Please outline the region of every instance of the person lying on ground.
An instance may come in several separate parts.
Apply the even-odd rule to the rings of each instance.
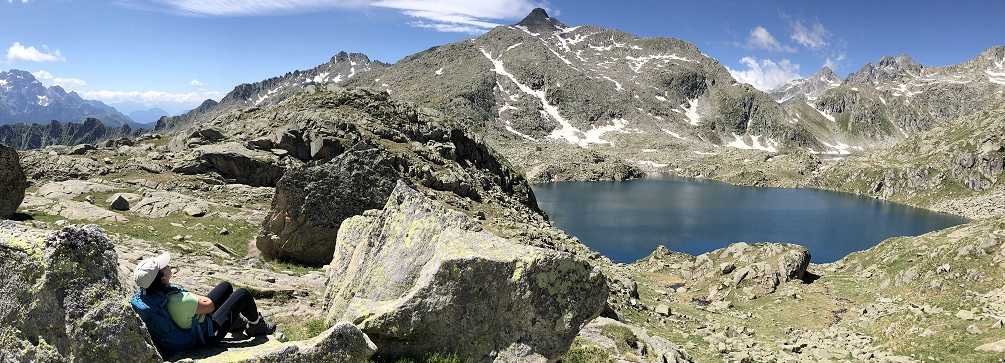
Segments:
[[[134,273],[134,280],[140,289],[133,298],[133,305],[147,324],[153,338],[158,347],[168,351],[179,351],[192,347],[196,341],[208,345],[217,345],[231,332],[237,333],[242,331],[249,336],[258,336],[275,333],[276,324],[267,322],[258,310],[254,299],[248,290],[241,288],[235,290],[229,282],[221,282],[205,296],[196,295],[170,282],[174,272],[169,265],[170,253],[164,253],[156,257],[146,259],[138,263]],[[196,337],[189,342],[189,337],[174,331],[170,334],[160,333],[175,330],[170,326],[157,326],[173,324],[184,333]],[[170,322],[152,317],[163,313],[162,308],[170,315]]]

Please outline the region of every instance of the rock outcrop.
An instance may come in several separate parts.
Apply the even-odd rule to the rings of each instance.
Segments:
[[[217,118],[209,127],[217,125],[231,135],[241,135],[252,147],[271,148],[284,152],[283,160],[300,160],[304,165],[290,168],[278,183],[272,205],[255,243],[265,256],[316,266],[330,262],[335,246],[335,235],[344,219],[370,209],[382,208],[397,179],[407,179],[423,193],[442,202],[453,209],[485,221],[486,227],[498,236],[514,239],[524,244],[573,252],[586,258],[591,251],[550,225],[538,206],[528,182],[481,140],[459,129],[445,125],[448,121],[434,111],[391,100],[386,93],[365,89],[344,90],[332,87],[303,94],[272,108]]]
[[[373,149],[361,151],[343,153],[328,163],[292,170],[279,183],[273,208],[275,215],[267,220],[268,226],[264,229],[273,233],[257,237],[256,245],[265,255],[320,266],[330,262],[335,248],[335,238],[342,221],[370,209],[379,209],[385,204],[394,187],[394,181],[401,177],[397,171],[394,157],[385,151]]]
[[[599,315],[608,292],[604,276],[586,263],[569,254],[517,244],[487,232],[472,218],[446,208],[399,181],[383,210],[373,211],[346,220],[339,231],[325,298],[325,308],[329,321],[353,321],[377,344],[381,357],[418,356],[433,352],[455,353],[463,361],[478,362],[553,361],[565,352],[583,325]]]
[[[14,226],[0,227],[0,335],[0,362],[32,361],[37,362],[161,362],[161,358],[146,332],[144,325],[129,305],[119,282],[116,251],[98,226],[90,225],[82,227],[69,226],[42,239],[26,235]]]
[[[738,290],[736,294],[752,298],[775,292],[780,283],[803,280],[810,261],[810,253],[806,248],[797,245],[781,243],[761,243],[750,245],[740,241],[724,248],[697,256],[693,256],[667,250],[664,246],[660,246],[650,255],[636,262],[632,266],[638,269],[649,271],[663,271],[677,276],[684,281],[680,286],[690,291],[709,291],[708,300],[716,300],[719,288]]]
[[[284,168],[276,163],[280,160],[274,153],[247,149],[243,145],[233,142],[198,146],[187,158],[179,161],[171,171],[184,174],[204,174],[210,172],[215,172],[232,182],[254,186],[274,186],[278,180],[282,177]],[[223,136],[207,131],[203,131],[209,141],[219,140]]]
[[[0,220],[10,218],[15,212],[23,200],[26,187],[26,177],[19,161],[20,159],[17,151],[0,143]]]

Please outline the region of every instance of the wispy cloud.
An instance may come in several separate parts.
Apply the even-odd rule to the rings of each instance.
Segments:
[[[83,80],[72,78],[55,78],[53,81],[53,85],[62,87],[69,90],[75,90],[83,87],[87,87],[87,83]]]
[[[194,87],[202,87],[207,86],[207,84],[199,81],[196,79],[192,79],[189,84]]]
[[[37,71],[39,72],[35,72],[31,74],[38,80],[51,80],[53,79],[53,75],[49,72],[42,70]]]
[[[370,7],[394,9],[419,20],[408,23],[412,26],[446,32],[480,33],[498,25],[498,21],[520,19],[536,7],[547,7],[547,0],[486,0],[474,2],[467,0],[221,0],[215,1],[193,0],[118,0],[119,4],[125,6],[160,9],[185,16],[222,16],[229,17],[282,15],[336,9],[364,9]]]
[[[58,49],[54,51],[50,52],[46,46],[42,46],[45,52],[38,50],[34,46],[24,47],[18,42],[16,42],[8,49],[6,57],[8,62],[17,61],[49,62],[54,61],[66,61],[66,58],[61,55]]]
[[[799,64],[791,64],[789,60],[784,59],[776,63],[768,59],[761,60],[760,62],[754,57],[744,57],[739,62],[747,66],[748,70],[735,70],[727,67],[727,69],[734,78],[739,82],[749,84],[762,91],[769,91],[777,88],[792,80],[801,78],[798,73],[799,69]]]
[[[767,29],[759,26],[751,30],[747,43],[748,47],[756,49],[758,48],[771,51],[792,52],[798,51],[794,47],[783,45],[774,38]]]
[[[140,91],[130,91],[126,92],[101,90],[102,91],[82,92],[78,92],[82,98],[88,99],[99,100],[106,103],[113,103],[131,101],[147,104],[166,103],[174,103],[197,104],[209,99],[219,100],[226,94],[222,92],[180,93],[173,93],[154,91],[138,92]]]
[[[793,33],[790,38],[800,44],[808,48],[816,50],[829,45],[828,40],[832,33],[824,27],[821,23],[817,22],[812,25],[812,29],[808,28],[800,21],[796,21],[792,23]]]

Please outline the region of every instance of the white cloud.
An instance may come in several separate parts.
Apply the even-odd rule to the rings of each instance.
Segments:
[[[799,64],[791,64],[789,60],[784,59],[776,63],[768,59],[761,60],[759,64],[757,59],[753,57],[744,57],[739,61],[747,66],[748,70],[734,70],[727,67],[731,75],[739,82],[749,84],[762,91],[769,91],[777,88],[792,80],[801,78],[798,73],[799,69]]]
[[[66,58],[61,55],[59,50],[47,53],[40,51],[33,46],[30,46],[26,48],[18,42],[16,42],[8,49],[6,57],[8,62],[20,60],[37,62],[56,61],[66,61]],[[43,45],[43,49],[48,52],[48,48]]]
[[[39,71],[31,74],[38,80],[49,80],[53,79],[53,75],[50,73],[46,71],[42,70]]]
[[[86,82],[82,80],[73,78],[55,78],[53,82],[53,86],[60,86],[66,89],[75,89],[84,87],[88,86]]]
[[[196,16],[267,16],[310,12],[323,10],[376,7],[399,10],[406,15],[419,19],[408,24],[413,26],[447,32],[480,33],[498,25],[497,21],[521,19],[537,7],[546,7],[547,0],[485,0],[476,2],[468,0],[220,0],[216,1],[194,0],[134,0],[146,2],[155,7],[167,7],[169,11],[183,15]],[[144,7],[130,2],[127,6]]]
[[[831,32],[824,28],[822,24],[818,22],[813,24],[811,29],[806,28],[801,21],[797,21],[792,24],[793,32],[791,39],[804,46],[811,49],[818,49],[828,45],[827,39],[831,36]]]
[[[194,80],[190,81],[190,85],[196,87],[203,87],[207,85],[207,84],[204,83],[197,80],[198,79],[192,79]]]
[[[126,92],[101,90],[102,91],[82,92],[78,92],[82,98],[102,101],[106,103],[113,103],[131,101],[147,104],[166,103],[180,103],[197,104],[209,99],[219,100],[226,94],[222,92],[182,93],[171,93],[155,91],[147,91],[145,92],[133,91]]]
[[[846,56],[844,53],[840,53],[842,54],[838,54],[835,58],[828,57],[825,61],[822,67],[826,67],[831,69],[832,71],[835,70],[838,65],[838,63],[844,60]]]
[[[797,50],[791,46],[783,45],[776,40],[765,28],[758,26],[751,30],[748,40],[748,45],[752,48],[759,48],[773,51],[796,52]]]

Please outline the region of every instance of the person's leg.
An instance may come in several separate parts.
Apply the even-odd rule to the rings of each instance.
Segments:
[[[214,304],[215,309],[219,309],[224,303],[232,294],[234,292],[232,285],[228,282],[225,281],[218,284],[207,296]]]
[[[220,305],[216,309],[211,315],[217,329],[216,333],[221,339],[228,334],[237,318],[237,314],[241,314],[250,321],[255,321],[260,318],[256,303],[248,290],[242,288],[235,291]]]

